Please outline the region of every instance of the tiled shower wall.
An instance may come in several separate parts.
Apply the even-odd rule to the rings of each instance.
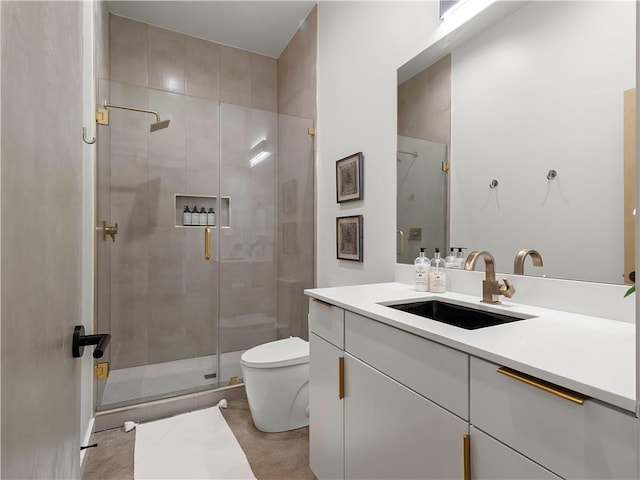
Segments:
[[[449,54],[425,70],[398,86],[398,135],[441,143],[449,145],[451,140],[451,56]]]
[[[257,123],[277,123],[278,95],[290,98],[288,105],[309,112],[307,97],[315,106],[315,63],[313,59],[313,85],[300,89],[297,85],[301,78],[298,66],[291,70],[282,88],[278,88],[278,60],[183,35],[111,15],[110,81],[101,81],[99,95],[113,103],[157,110],[162,118],[172,118],[168,129],[149,134],[150,116],[110,109],[110,131],[110,168],[110,221],[119,223],[120,232],[111,246],[110,316],[101,307],[102,322],[110,318],[112,368],[122,368],[216,353],[216,326],[218,319],[218,270],[225,281],[220,283],[221,351],[247,348],[266,339],[262,327],[240,326],[258,314],[271,320],[274,329],[280,298],[276,303],[277,280],[275,218],[277,152],[246,179],[226,158],[233,158],[232,152],[223,159],[222,172],[231,185],[220,194],[235,197],[240,212],[242,189],[250,185],[253,199],[263,205],[270,194],[272,204],[261,212],[271,239],[261,236],[261,262],[234,259],[235,245],[260,243],[246,231],[239,240],[233,236],[240,228],[213,230],[213,253],[221,244],[222,263],[218,269],[218,257],[207,263],[202,258],[203,230],[175,227],[174,193],[218,196],[220,140],[219,107],[222,111],[224,140],[241,130],[249,131]],[[302,303],[302,287],[313,286],[313,257],[311,253],[300,276],[299,296],[284,301],[284,309],[289,312],[288,302]],[[311,157],[298,159],[305,165],[300,170],[306,186],[313,166],[313,138],[306,135],[306,128],[302,137],[311,149]],[[310,190],[300,190],[301,203],[313,203],[312,180]],[[301,235],[296,242],[313,245],[313,213],[311,209],[311,236]],[[306,323],[297,322],[296,330],[306,330]],[[315,60],[315,33],[311,49]],[[305,48],[291,58],[305,54]],[[288,335],[289,327],[278,332]],[[308,226],[300,229],[308,234]]]
[[[278,264],[278,337],[293,335],[308,339],[308,302],[302,291],[315,286],[314,181],[315,137],[307,134],[307,129],[315,126],[316,111],[317,7],[311,12],[278,59],[278,98],[280,151],[278,165],[278,243],[279,247]]]

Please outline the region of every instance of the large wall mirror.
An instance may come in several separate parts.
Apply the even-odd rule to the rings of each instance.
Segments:
[[[398,106],[398,232],[398,263],[412,263],[421,245],[432,253],[435,248],[464,247],[469,250],[488,250],[495,256],[497,272],[512,273],[515,254],[522,249],[537,249],[543,257],[544,267],[534,267],[529,259],[524,266],[526,275],[623,284],[630,269],[624,265],[625,217],[632,215],[632,207],[625,208],[624,189],[625,179],[624,162],[625,140],[634,159],[634,140],[625,129],[625,91],[628,109],[634,107],[628,93],[635,87],[635,2],[596,1],[588,2],[524,1],[521,7],[471,37],[438,54],[437,60],[407,79],[403,72],[416,72],[416,63],[430,56],[422,54],[399,69]],[[409,163],[432,163],[431,173],[408,174]],[[410,181],[415,192],[404,191]]]

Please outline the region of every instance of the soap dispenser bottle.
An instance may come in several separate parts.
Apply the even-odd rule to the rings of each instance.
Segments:
[[[454,265],[456,258],[455,248],[451,246],[450,250],[450,254],[444,259],[444,264],[445,268],[455,268]]]
[[[440,256],[439,248],[436,248],[434,257],[431,262],[431,266],[429,276],[429,284],[430,292],[435,293],[444,293],[446,290],[446,273],[444,267],[444,260]]]
[[[425,255],[425,248],[421,246],[419,256],[414,260],[415,272],[415,291],[429,292],[429,275],[430,263],[429,259]]]
[[[210,207],[207,214],[207,224],[210,226],[215,226],[215,212],[212,207]]]
[[[200,211],[199,224],[201,226],[207,226],[208,216],[206,211],[204,207],[201,207]]]

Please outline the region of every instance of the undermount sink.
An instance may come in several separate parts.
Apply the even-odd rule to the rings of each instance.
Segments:
[[[445,302],[440,300],[429,300],[419,302],[392,304],[386,304],[385,306],[430,319],[469,330],[473,330],[517,321],[532,318],[533,316],[521,314],[517,314],[517,316],[480,309],[454,303]]]

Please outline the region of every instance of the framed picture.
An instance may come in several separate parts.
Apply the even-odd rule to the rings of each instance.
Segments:
[[[336,178],[337,200],[338,203],[356,200],[361,200],[363,197],[363,155],[361,151],[336,161]]]
[[[362,249],[363,243],[363,215],[338,217],[337,216],[336,223],[337,258],[343,260],[349,260],[363,262],[363,253]]]

